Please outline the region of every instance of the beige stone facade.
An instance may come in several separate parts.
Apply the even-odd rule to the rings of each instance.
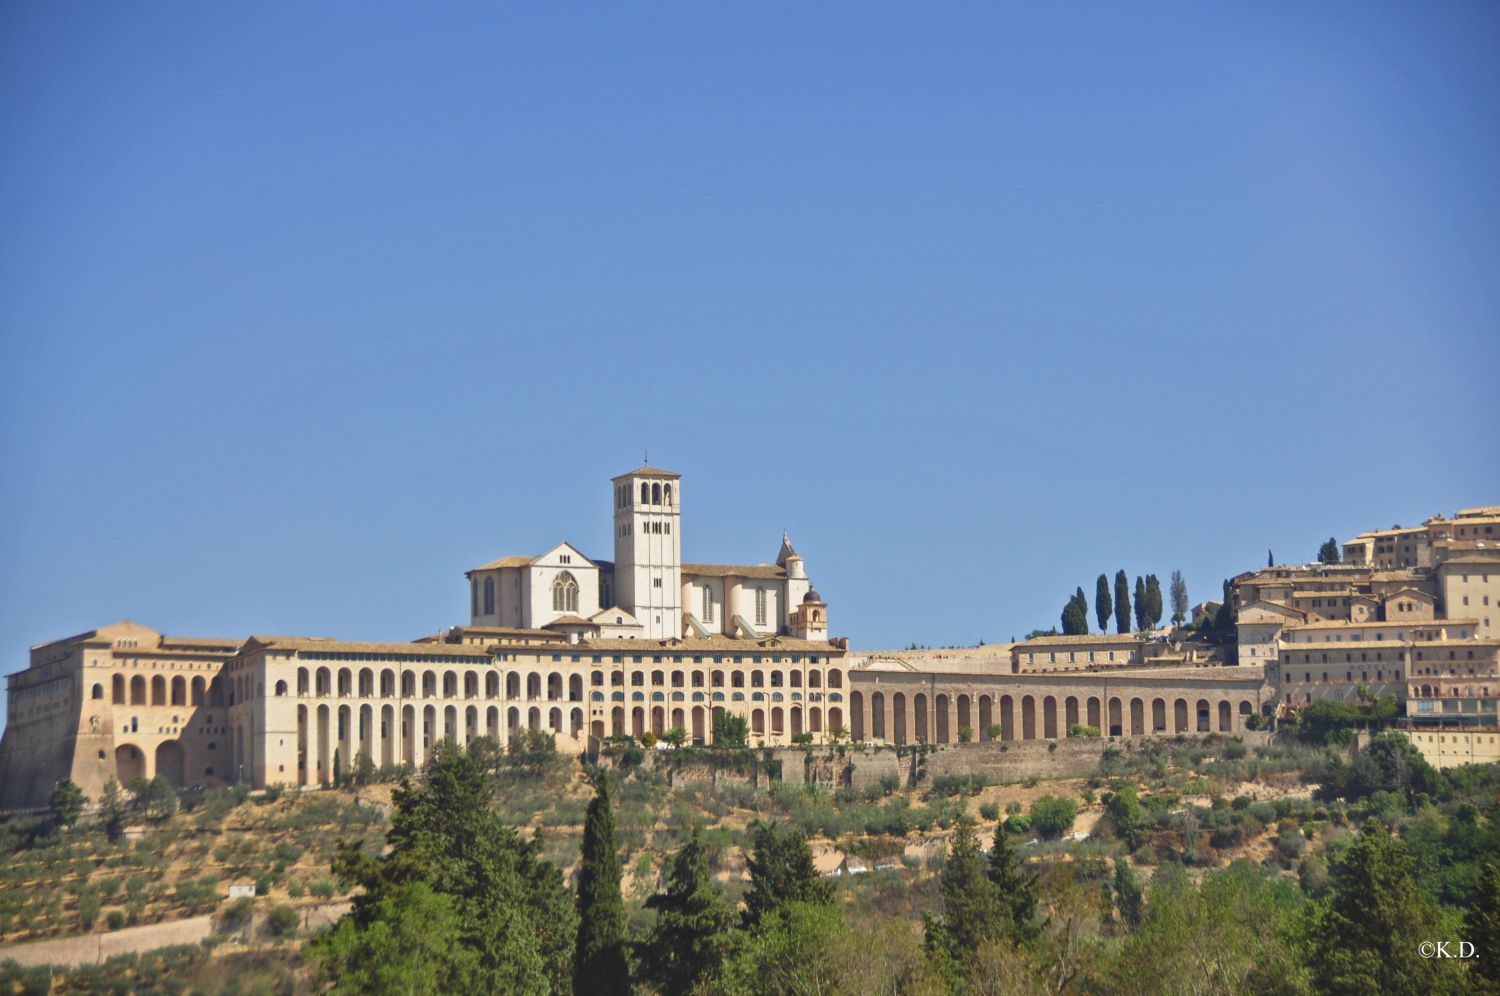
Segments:
[[[1489,764],[1500,763],[1500,726],[1492,726],[1470,729],[1415,729],[1402,731],[1421,752],[1428,763],[1438,768],[1450,768],[1468,764]]]
[[[857,663],[850,673],[851,732],[855,740],[894,744],[1066,739],[1074,726],[1096,727],[1103,736],[1146,736],[1196,732],[1242,732],[1249,716],[1262,714],[1272,699],[1261,668],[1123,668],[1106,672],[1064,673],[1006,673],[1007,658],[997,655],[989,665],[976,659],[928,662],[877,654]]]
[[[179,786],[226,777],[234,765],[226,733],[228,700],[221,673],[224,662],[234,654],[238,641],[168,636],[127,620],[31,648],[29,667],[8,678],[8,716],[0,752],[0,807],[39,805],[55,781],[68,776],[94,797],[111,776],[124,783],[137,776],[154,777],[159,771]]]
[[[0,753],[0,807],[40,805],[56,780],[69,776],[94,798],[107,780],[164,775],[177,787],[244,781],[254,786],[326,784],[364,753],[377,765],[421,764],[439,738],[464,743],[488,735],[504,745],[518,728],[553,733],[561,750],[582,750],[588,739],[682,730],[695,742],[710,742],[716,710],[744,717],[754,746],[788,745],[797,736],[825,742],[832,728],[848,726],[846,642],[828,637],[828,605],[812,587],[802,559],[784,535],[775,565],[683,565],[680,560],[680,476],[644,467],[615,480],[617,560],[595,562],[566,542],[538,557],[506,557],[469,572],[473,624],[404,643],[361,643],[314,637],[178,638],[127,621],[33,648],[29,668],[8,677],[9,711]]]

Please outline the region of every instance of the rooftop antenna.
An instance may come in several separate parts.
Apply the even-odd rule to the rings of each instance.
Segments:
[[[643,452],[643,466],[649,466],[649,450],[646,448]]]

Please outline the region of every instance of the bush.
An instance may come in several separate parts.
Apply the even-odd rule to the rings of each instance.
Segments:
[[[266,922],[266,929],[271,936],[279,938],[293,936],[296,932],[300,923],[300,916],[296,909],[282,905],[274,907],[270,912]]]
[[[999,821],[1001,811],[998,802],[988,802],[980,805],[979,812],[983,819],[993,821]]]
[[[1101,731],[1097,726],[1074,724],[1069,726],[1067,732],[1069,737],[1097,738],[1101,736]]]
[[[1033,803],[1031,809],[1031,822],[1040,835],[1049,839],[1059,838],[1072,827],[1077,814],[1077,804],[1071,799],[1044,795]]]
[[[117,930],[123,928],[127,921],[126,915],[123,911],[117,910],[112,910],[105,916],[106,925],[109,930]]]
[[[972,741],[974,737],[974,732],[973,728],[966,726],[962,726],[957,731],[958,738],[960,743],[967,743]]]
[[[1009,815],[1003,825],[1006,832],[1020,835],[1029,832],[1032,826],[1032,822],[1031,818],[1025,815]]]
[[[993,740],[997,740],[1001,739],[1003,732],[1003,727],[999,724],[990,724],[984,728],[984,732],[989,739]]]

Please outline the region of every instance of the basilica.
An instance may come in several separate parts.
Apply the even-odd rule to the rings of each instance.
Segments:
[[[829,639],[827,608],[786,534],[773,564],[683,563],[681,475],[644,466],[611,481],[615,559],[593,559],[567,542],[536,556],[505,556],[469,570],[470,623],[408,642],[359,642],[312,636],[255,635],[232,639],[170,636],[127,620],[33,647],[28,668],[8,676],[8,719],[0,749],[0,808],[40,804],[55,781],[69,776],[94,798],[108,779],[165,776],[176,786],[244,781],[256,786],[325,784],[364,753],[377,765],[421,764],[437,740],[491,737],[503,744],[520,727],[550,732],[561,750],[582,750],[593,739],[681,730],[695,743],[711,741],[714,711],[743,716],[755,744],[769,746],[801,738],[822,741],[847,723],[847,639]]]

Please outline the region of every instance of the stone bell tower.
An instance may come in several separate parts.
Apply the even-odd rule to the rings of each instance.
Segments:
[[[615,604],[630,611],[642,625],[644,637],[652,639],[677,638],[682,635],[680,510],[681,506],[680,474],[643,466],[638,470],[614,478],[615,568]]]

